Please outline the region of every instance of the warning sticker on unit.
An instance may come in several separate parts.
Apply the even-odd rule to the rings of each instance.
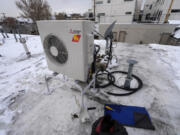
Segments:
[[[79,41],[81,37],[81,35],[78,35],[77,34],[73,35],[72,43],[73,42],[79,42]]]

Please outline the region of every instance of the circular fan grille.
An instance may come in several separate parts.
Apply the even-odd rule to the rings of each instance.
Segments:
[[[57,37],[53,35],[49,35],[45,38],[44,43],[44,48],[48,57],[52,59],[61,64],[63,64],[67,62],[68,58],[68,53],[66,48],[62,41]]]

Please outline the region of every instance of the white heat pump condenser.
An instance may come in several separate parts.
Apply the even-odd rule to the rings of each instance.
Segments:
[[[66,21],[65,20],[61,21],[57,20],[51,20],[49,21],[38,21],[37,23],[41,39],[46,57],[47,62],[49,69],[55,72],[60,73],[61,73],[76,80],[85,81],[83,82],[87,81],[88,74],[89,68],[90,68],[93,61],[94,45],[93,26],[93,22],[89,21],[82,20],[74,21],[70,20]]]

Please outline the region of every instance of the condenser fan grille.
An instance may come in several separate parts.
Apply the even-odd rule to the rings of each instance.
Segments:
[[[44,43],[44,48],[46,52],[47,56],[59,63],[62,64],[66,63],[68,59],[68,53],[66,48],[62,41],[57,37],[53,35],[49,35],[45,38]]]

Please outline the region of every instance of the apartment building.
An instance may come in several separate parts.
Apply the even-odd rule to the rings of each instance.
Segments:
[[[136,1],[138,0],[92,0],[92,6],[93,12],[95,8],[95,19],[97,22],[104,23],[111,23],[116,20],[118,24],[119,23],[132,23],[134,18],[134,15],[136,7]]]
[[[168,20],[180,20],[180,0],[146,0],[145,6],[144,8],[142,22],[147,22],[162,23],[166,22]]]
[[[180,0],[174,0],[171,11],[169,18],[169,20],[180,20]]]

